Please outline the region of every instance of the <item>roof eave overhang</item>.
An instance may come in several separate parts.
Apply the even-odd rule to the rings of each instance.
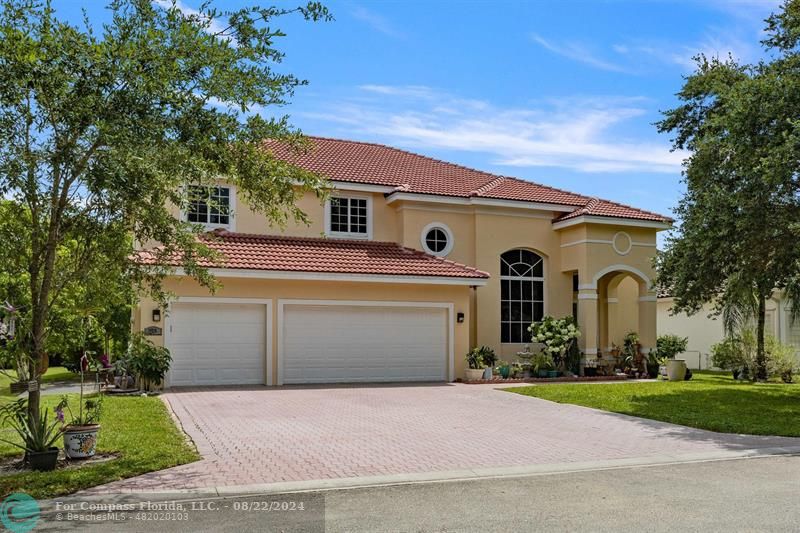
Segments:
[[[581,224],[602,224],[609,225],[638,227],[655,229],[659,231],[671,229],[672,223],[658,221],[616,217],[581,215],[567,220],[557,221],[553,223],[553,229],[558,230]]]
[[[386,203],[389,204],[399,201],[409,201],[433,203],[472,206],[482,206],[505,207],[540,211],[559,212],[563,212],[567,213],[575,210],[577,206],[571,206],[560,204],[553,204],[520,200],[509,200],[480,197],[466,197],[416,193],[396,191],[386,195]]]
[[[409,284],[446,285],[479,286],[486,286],[487,278],[460,277],[450,276],[396,275],[374,274],[340,273],[247,269],[209,268],[208,272],[214,276],[220,278],[263,279],[286,280],[318,281],[353,282]],[[181,268],[175,268],[175,276],[186,276],[185,271]]]

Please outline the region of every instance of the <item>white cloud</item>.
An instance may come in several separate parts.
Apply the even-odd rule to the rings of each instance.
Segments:
[[[602,70],[617,72],[628,72],[628,69],[621,65],[597,57],[586,45],[575,41],[560,43],[554,43],[534,33],[529,36],[533,41],[549,51],[572,60],[583,63]]]
[[[415,149],[435,148],[476,153],[490,154],[493,164],[512,167],[558,167],[587,172],[653,172],[676,173],[680,171],[683,154],[670,152],[667,142],[645,141],[614,132],[634,120],[646,120],[644,115],[651,111],[643,106],[644,99],[614,97],[576,98],[539,102],[524,108],[501,108],[485,101],[463,99],[428,87],[412,86],[367,86],[357,96],[338,102],[328,102],[325,111],[296,113],[304,118],[341,128],[343,137],[356,133],[379,139],[383,142]],[[402,95],[400,103],[396,95]]]
[[[192,17],[196,18],[200,21],[209,21],[209,18],[203,14],[198,10],[187,5],[182,0],[174,0],[175,7],[183,13],[187,17]],[[222,32],[228,27],[216,19],[212,19],[206,31],[212,34],[217,34]],[[154,4],[164,9],[172,8],[173,0],[153,0]]]
[[[365,23],[374,30],[394,38],[405,38],[405,34],[399,30],[385,17],[362,6],[357,6],[352,12],[353,17]]]
[[[727,32],[711,29],[706,34],[703,39],[693,44],[680,44],[664,41],[634,41],[616,44],[611,47],[616,53],[631,61],[635,61],[644,67],[649,66],[653,68],[659,65],[677,65],[684,71],[693,71],[696,67],[696,63],[693,58],[701,54],[709,58],[718,58],[724,60],[730,56],[741,62],[754,62],[758,57],[761,51],[755,38],[752,43],[738,37],[731,32]]]

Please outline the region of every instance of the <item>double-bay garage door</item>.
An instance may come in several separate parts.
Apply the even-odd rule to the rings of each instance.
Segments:
[[[296,303],[281,300],[278,324],[278,378],[284,384],[353,382],[446,381],[449,351],[447,307],[422,307],[411,304],[376,305],[321,303]],[[268,347],[272,337],[268,333],[271,327],[266,304],[180,302],[173,305],[170,314],[168,346],[174,359],[168,376],[170,386],[253,384],[265,384]]]
[[[379,382],[384,381],[441,381],[446,379],[447,347],[447,308],[436,307],[323,305],[295,305],[286,303],[283,307],[280,344],[283,383]]]

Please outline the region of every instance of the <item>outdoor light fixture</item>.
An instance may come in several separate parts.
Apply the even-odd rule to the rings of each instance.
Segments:
[[[463,323],[465,318],[465,316],[463,312],[458,312],[457,315],[457,322],[459,323]]]
[[[155,322],[160,322],[161,318],[161,313],[160,309],[154,309],[152,312],[152,321]]]

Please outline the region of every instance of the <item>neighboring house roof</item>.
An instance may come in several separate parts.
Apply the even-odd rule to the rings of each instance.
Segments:
[[[218,229],[199,237],[210,248],[220,253],[223,258],[220,265],[204,259],[200,266],[233,269],[320,273],[401,276],[411,276],[485,279],[489,277],[487,273],[453,261],[434,256],[390,242],[276,236],[236,233]],[[139,261],[145,264],[157,264],[156,255],[146,252],[139,252]],[[170,264],[180,267],[181,261],[176,257]]]
[[[322,175],[334,181],[390,186],[400,192],[470,198],[480,198],[542,203],[576,208],[558,220],[585,215],[643,220],[668,223],[673,221],[668,217],[610,201],[590,197],[511,177],[496,175],[379,144],[310,136],[314,148],[298,154],[280,142],[268,140],[264,144],[276,157],[302,168]]]

